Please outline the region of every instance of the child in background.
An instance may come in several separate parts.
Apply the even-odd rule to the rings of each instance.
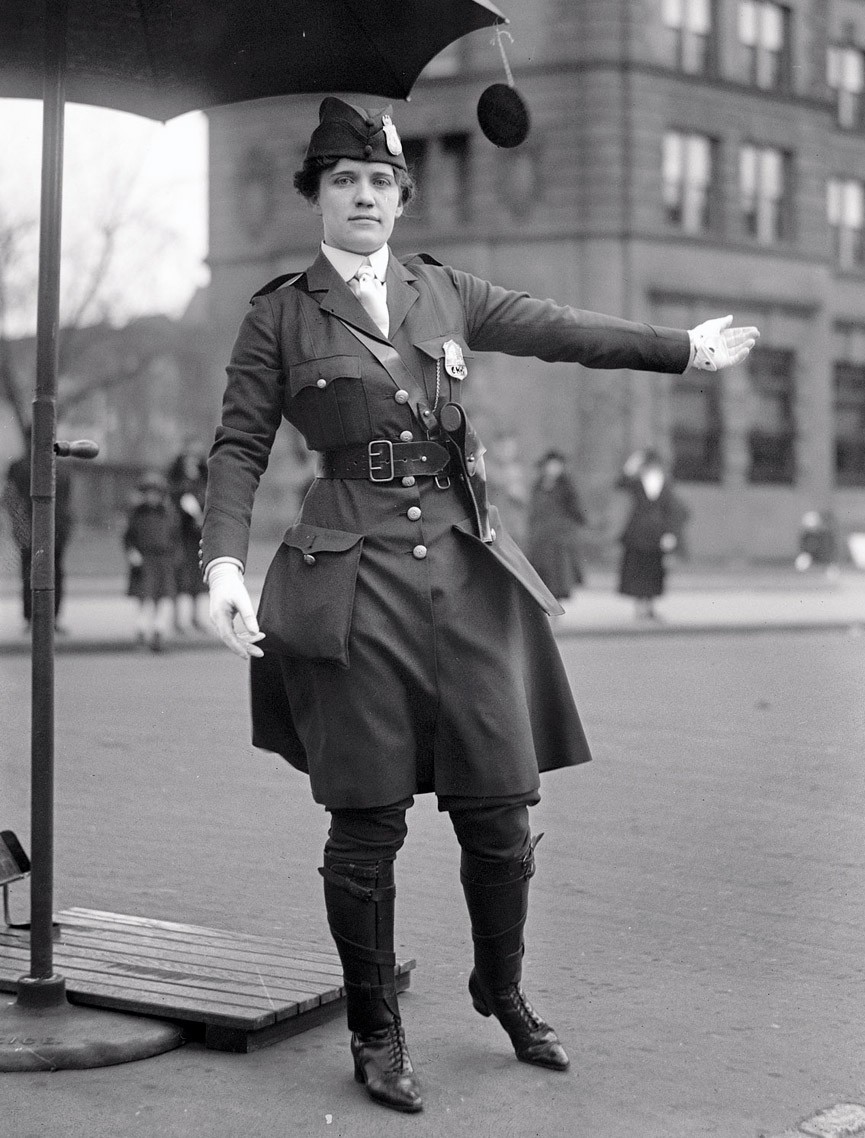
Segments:
[[[145,475],[138,484],[136,497],[131,505],[123,541],[130,569],[129,595],[136,596],[140,602],[136,637],[155,651],[162,650],[172,624],[176,582],[176,566],[179,538],[179,518],[170,498],[166,480],[160,473],[152,472]]]

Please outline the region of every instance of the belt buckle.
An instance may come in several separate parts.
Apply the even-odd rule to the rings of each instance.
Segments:
[[[369,480],[373,482],[388,482],[393,480],[395,476],[394,472],[393,445],[389,439],[377,439],[370,442],[367,449],[368,453]],[[386,471],[385,475],[381,475],[382,471]]]

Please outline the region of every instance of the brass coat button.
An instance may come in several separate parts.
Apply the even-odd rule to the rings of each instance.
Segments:
[[[427,555],[428,550],[426,546],[420,544],[413,547],[412,553],[415,558],[419,560],[424,559]]]
[[[406,442],[412,441],[414,437],[412,432],[408,430],[405,430],[401,432],[399,437],[401,441]]]
[[[320,377],[316,382],[316,386],[320,389],[324,389],[326,386],[326,380]]]
[[[314,565],[316,563],[316,559],[314,555],[310,553],[303,554],[304,563],[310,566]]]
[[[406,390],[400,389],[395,393],[394,397],[395,401],[399,404],[403,404],[407,403],[409,398],[409,394]]]
[[[409,520],[416,521],[421,518],[422,512],[418,506],[411,506],[407,511],[407,516]]]
[[[416,480],[414,476],[408,475],[410,476],[403,476],[401,480],[403,487],[411,487],[415,485]]]

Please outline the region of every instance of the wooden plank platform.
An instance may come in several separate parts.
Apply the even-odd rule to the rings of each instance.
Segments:
[[[245,1053],[303,1031],[344,1012],[344,991],[339,957],[334,947],[301,940],[282,940],[82,908],[72,908],[57,914],[58,935],[54,945],[54,969],[65,978],[69,1000],[75,1003],[159,1017],[181,1023],[188,1038],[199,1039],[208,1048]],[[29,971],[29,932],[0,927],[0,991],[15,991],[18,978]],[[397,986],[400,991],[407,989],[415,960],[397,962]]]

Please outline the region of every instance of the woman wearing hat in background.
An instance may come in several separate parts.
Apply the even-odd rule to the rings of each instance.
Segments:
[[[394,978],[394,861],[406,835],[405,814],[417,793],[435,792],[461,844],[461,874],[475,946],[469,994],[477,1012],[500,1020],[520,1060],[561,1071],[570,1062],[553,1029],[532,1009],[520,985],[524,927],[537,838],[531,838],[527,808],[539,800],[539,771],[582,763],[591,757],[547,617],[562,610],[485,501],[482,447],[460,407],[461,384],[470,381],[472,352],[496,351],[601,367],[680,372],[694,363],[714,370],[745,358],[757,332],[712,320],[689,333],[623,321],[511,292],[421,254],[398,261],[386,244],[414,189],[392,118],[326,97],[295,185],[322,220],[323,244],[311,267],[265,285],[242,323],[230,362],[222,415],[211,455],[201,554],[214,624],[227,647],[250,661],[253,744],[279,753],[310,776],[313,797],[331,813],[322,871],[328,920],[343,964],[355,1075],[373,1099],[400,1111],[420,1111],[423,1102],[405,1043]],[[254,495],[283,416],[296,426],[319,457],[319,472],[270,567],[257,618],[242,579]]]
[[[665,592],[666,561],[669,554],[682,553],[684,530],[689,510],[672,488],[659,455],[653,448],[633,452],[625,463],[616,488],[627,490],[631,497],[631,511],[620,538],[622,549],[619,574],[619,593],[635,598],[636,616],[652,620],[658,619],[654,601]]]

